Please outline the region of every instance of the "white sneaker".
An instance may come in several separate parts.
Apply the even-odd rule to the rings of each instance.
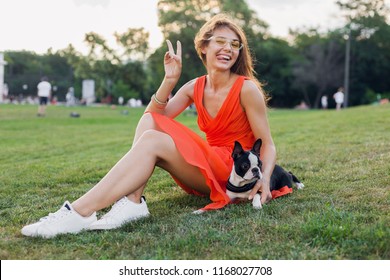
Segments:
[[[91,230],[105,230],[118,228],[125,224],[125,223],[149,216],[150,214],[147,207],[146,202],[144,197],[141,198],[141,203],[135,203],[131,201],[126,197],[123,197],[114,204],[109,212],[102,216],[102,218],[95,222],[90,225],[89,228]]]
[[[21,233],[26,236],[35,237],[52,238],[59,234],[70,233],[77,233],[83,230],[88,228],[89,225],[97,220],[95,211],[90,217],[83,217],[73,209],[70,203],[67,200],[60,209],[56,213],[51,213],[47,216],[42,218],[36,223],[25,226],[22,228]]]

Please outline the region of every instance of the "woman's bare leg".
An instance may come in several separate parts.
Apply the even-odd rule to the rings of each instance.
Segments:
[[[132,146],[136,145],[135,144],[143,133],[148,130],[152,129],[152,130],[156,129],[156,126],[153,117],[149,114],[144,114],[141,118],[137,125],[137,126],[134,137]],[[146,184],[145,184],[135,191],[127,195],[127,198],[135,203],[139,203],[142,195],[146,186]]]
[[[160,166],[171,173],[181,181],[196,190],[207,194],[210,191],[206,184],[205,180],[199,169],[187,163],[178,151],[172,138],[167,134],[153,129],[153,124],[146,121],[138,128],[133,146],[129,152],[107,173],[105,177],[88,192],[73,203],[74,209],[82,215],[87,216],[98,210],[107,207],[123,196],[128,195],[129,197],[141,195],[145,185],[152,174],[155,166]]]
[[[156,128],[155,123],[151,115],[149,114],[144,114],[141,118],[137,125],[137,126],[134,137],[132,147],[133,147],[143,133],[148,130]],[[133,192],[128,194],[127,197],[132,201],[136,203],[139,203],[144,190],[146,183],[139,188]],[[77,207],[75,208],[80,212],[84,212],[82,206],[78,205],[79,201],[78,200],[73,203],[73,207]]]

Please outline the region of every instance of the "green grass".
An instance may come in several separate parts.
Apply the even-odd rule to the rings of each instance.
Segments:
[[[65,200],[73,201],[99,181],[130,147],[137,120],[142,114],[142,109],[128,109],[129,115],[121,114],[121,109],[114,110],[108,107],[92,108],[49,107],[45,118],[35,118],[36,106],[0,105],[0,259],[390,259],[390,106],[373,106],[353,108],[339,112],[333,111],[315,111],[270,110],[269,119],[273,136],[277,147],[279,164],[292,171],[302,180],[306,187],[303,191],[295,191],[290,195],[271,202],[260,211],[253,210],[250,204],[231,205],[222,210],[209,212],[202,215],[192,215],[192,211],[209,204],[208,198],[190,196],[183,192],[163,170],[157,169],[150,181],[146,193],[151,217],[129,224],[117,230],[102,232],[86,232],[76,235],[64,235],[48,240],[37,238],[25,238],[19,233],[22,226],[58,209]],[[197,131],[196,118],[190,114],[186,114],[178,119]],[[78,119],[68,117],[74,109],[82,115]]]

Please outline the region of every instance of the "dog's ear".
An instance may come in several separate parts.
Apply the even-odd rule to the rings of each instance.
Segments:
[[[252,153],[253,151],[256,155],[260,155],[260,149],[262,145],[262,141],[260,138],[256,140],[252,148]]]
[[[235,141],[235,142],[232,154],[232,158],[235,159],[242,155],[243,151],[244,151],[241,145],[238,141]]]

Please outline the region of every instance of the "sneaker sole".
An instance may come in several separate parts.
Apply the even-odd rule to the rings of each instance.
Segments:
[[[83,229],[75,231],[71,231],[56,233],[51,234],[47,233],[48,234],[33,232],[27,231],[22,229],[21,234],[24,236],[28,237],[39,238],[50,239],[56,237],[60,235],[71,234],[77,234],[83,231],[85,231],[89,229],[87,228],[83,228]]]

